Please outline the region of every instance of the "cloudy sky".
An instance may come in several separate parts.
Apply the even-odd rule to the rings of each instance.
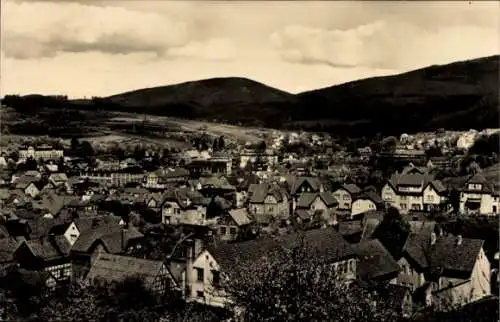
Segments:
[[[1,94],[18,93],[66,94],[71,97],[113,94],[133,89],[163,85],[204,78],[234,76],[247,77],[290,92],[295,92],[328,86],[366,77],[397,73],[421,67],[500,53],[500,4],[495,1],[394,2],[286,1],[269,2],[249,1],[226,2],[210,1],[105,1],[91,0],[69,1],[1,0]]]

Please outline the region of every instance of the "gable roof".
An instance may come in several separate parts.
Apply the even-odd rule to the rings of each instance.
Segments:
[[[355,195],[361,192],[361,188],[359,188],[356,184],[352,184],[353,183],[349,184],[343,184],[341,188],[345,190],[351,194],[351,195]]]
[[[298,245],[303,240],[304,246],[311,250],[313,249],[317,251],[314,255],[321,256],[327,262],[332,263],[344,259],[356,256],[352,247],[345,241],[341,235],[332,228],[327,228],[323,229],[315,229],[273,238],[266,237],[259,239],[235,243],[221,244],[217,246],[209,246],[207,249],[221,266],[225,269],[231,270],[242,264],[258,260],[274,250],[283,249],[291,249]]]
[[[124,280],[129,277],[138,276],[142,278],[146,285],[151,285],[160,273],[163,267],[169,274],[173,281],[175,281],[162,261],[157,261],[137,258],[133,257],[108,254],[100,254],[95,260],[88,273],[86,279],[88,281],[95,279],[101,279],[110,282],[119,282]]]
[[[375,279],[399,272],[400,271],[400,267],[380,241],[376,239],[372,239],[364,242],[362,242],[355,246],[355,251],[360,260],[358,269],[358,273],[362,280],[367,280]]]
[[[67,182],[68,180],[68,178],[66,174],[64,173],[54,173],[49,176],[49,180],[51,180],[57,182]]]
[[[336,200],[330,192],[314,193],[315,192],[310,193],[306,192],[307,193],[301,193],[299,196],[297,203],[297,207],[300,208],[310,208],[311,204],[319,197],[325,204],[327,207],[331,207],[338,204],[337,200]]]
[[[384,202],[380,195],[374,192],[374,191],[369,190],[364,192],[355,199],[358,200],[362,199],[369,200],[370,200],[377,205],[385,204],[384,203]]]
[[[244,207],[239,209],[234,209],[229,211],[229,216],[235,221],[238,226],[242,226],[247,225],[251,223],[251,220],[247,211]]]
[[[254,186],[255,190],[251,194],[250,203],[263,203],[267,196],[271,195],[276,198],[277,202],[282,202],[287,193],[284,190],[284,189],[277,185],[271,184],[261,184]]]
[[[294,195],[298,193],[298,189],[305,183],[308,183],[311,187],[314,193],[320,190],[321,184],[319,178],[313,177],[291,177],[290,180],[291,181],[290,188],[291,193]]]
[[[39,258],[45,261],[49,261],[62,258],[66,255],[64,251],[60,249],[58,243],[57,243],[49,237],[41,237],[41,238],[25,241],[18,247],[22,247],[23,243],[27,246],[34,256]],[[59,244],[63,246],[63,241],[59,239]]]
[[[415,264],[419,270],[426,270],[436,268],[442,268],[444,274],[457,274],[463,278],[468,278],[472,272],[479,252],[483,246],[484,240],[464,238],[459,246],[457,243],[457,237],[449,235],[447,236],[438,236],[434,245],[430,245],[430,235],[419,233],[410,233],[406,242],[403,248],[403,255],[411,260]]]

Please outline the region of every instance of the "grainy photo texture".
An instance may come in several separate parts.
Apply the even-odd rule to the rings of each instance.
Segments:
[[[499,120],[500,3],[495,1],[282,1],[0,0],[0,321],[184,322],[495,322],[499,320],[500,125]]]

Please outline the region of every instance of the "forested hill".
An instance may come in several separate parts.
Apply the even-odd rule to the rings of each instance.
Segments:
[[[60,98],[52,105],[51,100],[34,96],[21,100],[8,96],[3,100],[6,105],[23,105],[25,110],[47,105],[85,109],[115,110],[225,122],[236,124],[284,128],[327,131],[337,134],[355,136],[372,135],[376,133],[395,134],[432,130],[440,128],[462,130],[498,127],[499,112],[499,55],[483,58],[424,68],[397,75],[364,79],[294,95],[249,79],[236,77],[207,79],[172,85],[137,90],[107,97],[62,102]]]

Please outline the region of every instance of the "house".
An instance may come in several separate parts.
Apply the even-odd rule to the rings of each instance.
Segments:
[[[33,208],[40,210],[45,218],[56,218],[61,212],[74,198],[70,196],[65,196],[59,195],[54,192],[50,192],[42,194],[40,200],[33,203]]]
[[[139,258],[101,253],[94,261],[85,279],[85,284],[90,285],[97,283],[113,283],[122,282],[128,278],[138,277],[144,282],[144,286],[153,294],[158,295],[163,295],[174,289],[178,289],[177,283],[163,261],[148,260]]]
[[[14,254],[15,261],[19,263],[20,267],[28,270],[49,273],[55,280],[58,285],[67,284],[70,280],[72,272],[72,268],[69,256],[70,246],[66,239],[62,236],[46,236],[41,238],[21,242]]]
[[[156,189],[165,189],[169,184],[176,183],[180,183],[184,182],[188,179],[189,175],[189,171],[183,168],[178,168],[172,169],[162,169],[149,173],[145,175],[143,181],[143,185],[145,188]]]
[[[199,159],[197,160],[192,160],[192,162],[186,165],[186,168],[189,172],[191,177],[196,178],[202,176],[217,175],[221,174],[226,175],[230,174],[232,170],[232,160],[229,158],[216,158],[212,159],[207,159],[203,160]]]
[[[166,224],[172,224],[176,225],[181,224],[193,224],[206,225],[206,210],[209,202],[210,201],[202,196],[201,193],[187,189],[177,189],[168,191],[165,195],[161,206],[162,222]]]
[[[446,168],[451,166],[452,165],[452,161],[449,157],[445,156],[438,156],[436,157],[430,157],[428,161],[427,166],[429,168],[437,167],[438,168]]]
[[[373,191],[367,191],[362,193],[353,200],[351,210],[351,218],[355,216],[368,211],[377,210],[381,210],[386,206],[383,200],[378,194]]]
[[[238,267],[258,260],[274,251],[281,249],[292,249],[303,239],[312,256],[321,256],[341,280],[349,281],[355,279],[357,268],[357,257],[350,245],[332,228],[308,230],[301,234],[292,234],[276,238],[265,238],[236,243],[220,244],[216,246],[210,246],[195,257],[186,266],[184,277],[187,292],[184,296],[188,299],[211,306],[220,307],[224,306],[231,301],[221,286],[221,278],[227,278],[233,272],[237,271]]]
[[[355,245],[354,250],[359,258],[358,275],[360,279],[364,281],[387,282],[391,281],[395,283],[401,268],[391,255],[378,239],[371,239]]]
[[[351,210],[353,200],[357,197],[360,192],[361,194],[361,190],[357,185],[353,184],[344,184],[338,189],[333,192],[333,195],[338,202],[339,202],[339,207],[338,205],[339,210]]]
[[[330,213],[338,206],[338,202],[329,192],[309,193],[300,193],[296,204],[294,201],[294,209],[306,209],[313,212],[317,210],[324,210]]]
[[[409,287],[412,291],[422,295],[421,301],[424,301],[426,305],[464,305],[491,295],[490,273],[491,273],[490,265],[483,248],[484,240],[464,238],[460,236],[444,235],[440,229],[434,229],[431,233],[411,232],[403,248],[402,257],[398,260],[401,270],[395,284]]]
[[[55,186],[54,187],[66,186],[65,185],[68,180],[68,178],[65,173],[52,173],[49,177],[48,179],[50,183],[51,183]]]
[[[336,215],[334,211],[338,205],[337,200],[328,192],[322,192],[318,193],[300,193],[297,203],[293,202],[293,206],[295,209],[295,218],[298,224],[306,224],[316,220],[319,223],[323,218],[326,223],[336,224],[337,220]]]
[[[72,222],[68,224],[64,224],[64,227],[62,228],[64,237],[72,247],[78,239],[81,234],[89,231],[98,232],[111,232],[119,230],[123,227],[125,223],[120,217],[116,216],[96,216],[92,217],[76,218]]]
[[[472,176],[466,181],[465,185],[462,189],[460,195],[460,213],[487,215],[496,215],[499,211],[499,195],[497,191],[495,191],[493,183],[488,181],[483,175],[479,173]]]
[[[14,188],[23,192],[24,194],[33,198],[39,195],[40,191],[39,190],[33,181],[24,180],[21,178],[15,182]]]
[[[240,208],[238,209],[229,210],[228,214],[224,216],[217,221],[218,229],[218,235],[221,240],[229,241],[233,241],[244,235],[247,231],[252,222],[250,216],[245,208]]]
[[[289,190],[291,194],[294,198],[298,198],[299,193],[310,192],[324,192],[324,187],[319,178],[313,177],[298,177],[292,176],[286,179],[289,186]]]
[[[289,196],[285,189],[277,185],[264,183],[264,184],[251,185],[249,190],[250,198],[248,206],[248,210],[256,222],[262,224],[267,224],[272,220],[288,220],[290,213]]]
[[[73,267],[73,278],[78,280],[84,278],[97,257],[105,253],[110,254],[132,254],[141,250],[144,246],[144,235],[133,227],[115,229],[112,231],[104,231],[101,229],[87,231],[81,234],[75,243],[71,248],[71,259]]]
[[[447,189],[439,180],[435,180],[433,176],[428,171],[428,169],[415,167],[409,167],[402,172],[394,174],[382,188],[382,198],[387,206],[397,207],[401,214],[405,214],[411,211],[433,211],[443,209],[447,199]]]
[[[35,148],[32,146],[26,146],[18,150],[19,155],[19,159],[23,161],[32,158],[36,160],[42,159],[45,160],[57,160],[64,156],[64,150],[55,148],[49,145],[41,145]]]

